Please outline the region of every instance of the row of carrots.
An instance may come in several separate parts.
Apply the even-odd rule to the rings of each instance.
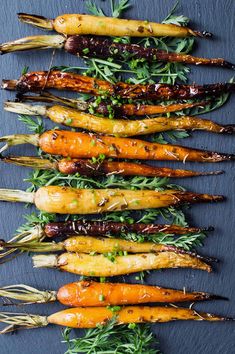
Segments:
[[[214,162],[235,160],[235,155],[171,145],[153,143],[128,137],[176,129],[203,130],[219,133],[233,134],[235,129],[232,124],[226,126],[192,116],[161,117],[126,121],[125,116],[143,116],[169,113],[207,104],[213,97],[225,92],[235,92],[235,83],[222,83],[207,85],[130,84],[119,82],[115,84],[94,78],[56,70],[26,73],[17,80],[3,80],[2,89],[17,90],[21,102],[6,102],[4,108],[8,111],[21,114],[44,116],[59,124],[87,130],[87,133],[55,129],[39,135],[17,134],[0,138],[0,142],[5,142],[1,152],[15,145],[29,143],[39,147],[45,153],[62,157],[55,161],[27,156],[16,156],[0,157],[3,161],[33,168],[58,170],[66,174],[78,173],[90,176],[96,176],[113,174],[164,177],[187,177],[221,173],[217,171],[205,173],[192,171],[157,167],[119,160],[123,159]],[[180,234],[201,230],[177,225],[133,224],[108,222],[76,221],[50,223],[43,228],[39,226],[16,236],[8,242],[1,241],[1,258],[6,259],[17,251],[47,252],[51,254],[33,256],[34,267],[51,267],[81,275],[107,277],[160,268],[191,268],[212,271],[210,263],[216,260],[174,247],[150,242],[137,243],[113,237],[123,232],[133,231],[149,235],[158,232]],[[145,285],[118,283],[96,283],[89,280],[65,285],[57,291],[41,291],[23,284],[0,288],[0,296],[28,303],[44,303],[58,300],[64,305],[73,307],[48,316],[0,313],[0,321],[10,325],[0,333],[12,331],[17,327],[33,328],[46,326],[50,323],[77,328],[92,328],[99,324],[106,324],[115,314],[118,323],[163,322],[175,320],[195,320],[222,321],[230,319],[206,313],[199,313],[190,308],[168,307],[131,306],[148,303],[166,303],[218,299],[222,297],[200,292],[194,293]],[[204,59],[176,53],[169,53],[153,48],[144,48],[138,45],[117,43],[89,35],[148,37],[159,36],[183,37],[192,36],[206,37],[211,35],[205,31],[201,32],[174,25],[153,23],[146,21],[125,20],[104,17],[98,20],[95,16],[75,14],[62,15],[53,20],[34,15],[19,14],[19,20],[46,30],[56,30],[60,35],[27,37],[0,45],[1,54],[22,50],[54,48],[63,49],[72,54],[88,57],[122,59],[123,53],[137,59],[142,58],[150,62],[159,61],[180,62],[199,65],[214,65],[233,69],[234,65],[222,59]],[[163,191],[112,189],[78,189],[56,186],[40,187],[35,193],[5,189],[0,189],[0,200],[34,203],[39,210],[61,214],[90,214],[122,210],[143,210],[147,208],[159,208],[197,202],[215,202],[224,200],[224,196],[203,194],[168,189]],[[80,100],[64,98],[40,92],[51,88],[91,94],[99,97],[104,91],[108,99],[95,105]],[[138,100],[177,100],[200,99],[194,102],[149,105],[138,103]],[[113,96],[133,100],[133,103],[115,104],[111,100]],[[106,116],[110,110],[110,105],[115,119],[98,116],[90,112],[91,106],[95,112]],[[97,162],[93,163],[90,159],[101,156],[118,160]],[[64,239],[59,242],[42,242],[47,237],[52,238],[63,235]],[[24,104],[25,101],[53,103],[53,106]],[[39,92],[39,95],[26,95],[26,92]],[[53,256],[52,252],[66,252]]]

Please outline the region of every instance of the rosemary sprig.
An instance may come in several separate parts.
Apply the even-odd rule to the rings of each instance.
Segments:
[[[66,329],[63,333],[63,340],[62,342],[67,344],[68,348],[65,354],[85,353],[94,354],[109,354],[113,353],[120,354],[138,354],[142,353],[149,354],[156,354],[161,352],[156,347],[156,340],[149,326],[145,324],[143,325],[138,325],[132,324],[128,325],[115,326],[115,317],[106,325],[102,326],[98,326],[94,329],[90,329],[86,330],[83,337],[70,339],[71,329]]]

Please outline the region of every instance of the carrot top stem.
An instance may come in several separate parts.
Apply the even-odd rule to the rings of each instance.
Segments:
[[[6,150],[11,146],[13,146],[28,143],[38,147],[39,143],[39,134],[15,134],[13,135],[5,136],[0,138],[0,143],[2,142],[6,142],[6,144],[0,149],[0,153],[1,153]]]
[[[14,102],[10,102],[6,101],[8,102],[4,102],[4,108],[5,110],[13,113],[29,115],[46,116],[47,111],[47,107],[44,105],[30,105],[22,103]]]
[[[18,13],[18,18],[21,22],[26,23],[35,27],[36,27],[50,31],[51,30],[53,30],[53,20],[46,18],[45,17],[31,14],[22,13]]]
[[[15,202],[21,202],[30,203],[34,203],[34,199],[35,193],[31,192],[26,192],[21,190],[7,189],[0,189],[0,200],[4,201]]]
[[[41,291],[35,288],[22,284],[17,284],[15,285],[7,286],[0,288],[0,297],[22,301],[23,301],[22,305],[26,304],[41,303],[55,302],[57,299],[56,291]],[[4,302],[4,306],[8,305]],[[10,302],[9,305],[12,305],[12,302]]]
[[[4,334],[15,331],[19,328],[23,329],[27,329],[43,327],[47,326],[49,324],[46,316],[35,315],[31,314],[20,313],[2,312],[0,314],[0,323],[4,323],[8,324],[8,326],[2,330],[1,329],[0,334]]]
[[[0,53],[2,54],[19,51],[23,51],[33,49],[38,49],[59,48],[57,49],[63,48],[65,41],[65,37],[61,35],[45,35],[41,36],[32,36],[23,38],[13,41],[1,44],[0,47]]]

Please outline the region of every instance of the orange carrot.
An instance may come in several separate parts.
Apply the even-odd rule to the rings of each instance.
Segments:
[[[12,135],[0,138],[0,142],[6,142],[6,144],[0,151],[1,152],[11,146],[21,144],[29,143],[40,147],[43,152],[54,155],[60,155],[64,157],[77,158],[86,158],[99,157],[101,154],[107,157],[118,158],[148,160],[159,160],[178,161],[217,162],[231,160],[235,160],[235,155],[189,148],[176,145],[153,143],[137,139],[125,138],[119,138],[107,136],[99,136],[77,132],[58,130],[45,131],[41,136],[36,134]]]
[[[116,309],[115,313],[113,313],[112,309],[105,307],[96,307],[95,310],[91,307],[80,307],[67,309],[53,314],[49,316],[45,316],[4,312],[0,312],[0,322],[8,324],[8,326],[0,332],[1,335],[16,330],[16,328],[22,328],[27,329],[32,328],[45,327],[51,324],[59,325],[72,328],[95,328],[99,325],[105,325],[108,321],[112,320],[114,315],[116,315],[116,324],[143,323],[148,322],[152,323],[159,322],[166,322],[180,320],[211,321],[229,321],[234,319],[219,316],[209,313],[199,312],[186,308],[164,307],[132,306],[128,306]]]
[[[26,285],[13,285],[0,288],[0,294],[1,298],[21,301],[25,304],[54,302],[56,300],[66,306],[72,307],[85,306],[96,306],[135,305],[143,303],[152,303],[156,302],[160,303],[185,302],[191,302],[207,300],[222,299],[226,298],[219,296],[203,292],[189,292],[140,284],[114,283],[101,283],[87,280],[67,284],[59,288],[59,291],[45,290],[41,291]]]

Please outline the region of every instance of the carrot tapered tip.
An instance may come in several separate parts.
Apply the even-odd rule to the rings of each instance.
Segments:
[[[208,298],[206,299],[211,300],[222,300],[229,301],[229,298],[228,297],[220,296],[221,295],[208,294]]]
[[[194,35],[199,37],[206,38],[212,38],[213,36],[214,35],[210,32],[206,31],[207,30],[201,31],[193,30]]]
[[[228,134],[234,134],[235,132],[235,124],[229,124],[231,125],[227,125],[223,126],[223,130],[222,128],[221,133]]]
[[[212,226],[210,226],[206,228],[202,228],[202,231],[206,231],[209,232],[214,231],[214,227]]]

